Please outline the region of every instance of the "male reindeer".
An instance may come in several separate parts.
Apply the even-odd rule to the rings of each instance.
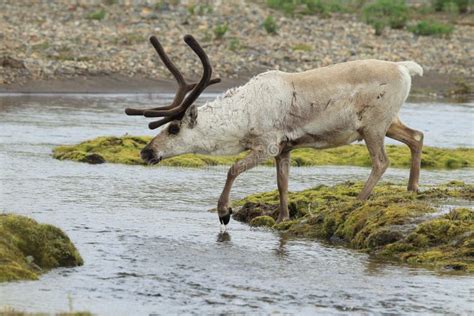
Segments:
[[[398,116],[399,110],[409,94],[412,75],[422,75],[423,69],[413,61],[391,62],[376,60],[351,61],[298,73],[289,73],[278,71],[269,71],[256,76],[243,86],[229,90],[223,96],[198,108],[193,103],[207,86],[216,83],[221,79],[211,79],[212,69],[207,55],[192,35],[185,35],[184,40],[198,56],[203,66],[202,79],[197,83],[188,83],[167,56],[159,42],[154,36],[149,39],[163,62],[177,80],[179,87],[172,105],[148,109],[126,109],[126,114],[163,118],[149,124],[150,130],[169,123],[141,152],[142,159],[152,165],[163,159],[186,153],[233,155],[248,150],[249,154],[230,168],[224,188],[218,202],[218,213],[221,224],[227,225],[232,212],[229,201],[230,190],[235,179],[241,173],[272,157],[276,160],[277,182],[280,198],[278,223],[288,219],[288,180],[290,152],[296,148],[307,147],[319,149],[342,146],[358,140],[364,140],[372,161],[372,171],[357,199],[366,200],[390,163],[383,146],[385,135],[408,145],[411,151],[411,163],[408,190],[417,192],[419,179],[423,134],[402,124]]]

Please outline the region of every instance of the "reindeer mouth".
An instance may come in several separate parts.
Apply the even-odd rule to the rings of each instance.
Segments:
[[[148,160],[147,164],[150,165],[155,165],[159,163],[162,159],[161,157],[155,157],[157,158],[153,158],[149,160]]]

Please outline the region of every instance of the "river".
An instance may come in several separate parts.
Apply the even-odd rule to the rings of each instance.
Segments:
[[[383,314],[474,314],[474,280],[472,276],[446,274],[400,265],[379,262],[363,253],[312,240],[285,240],[278,233],[263,229],[256,229],[232,220],[228,228],[228,234],[220,234],[217,215],[206,211],[215,205],[225,180],[226,168],[188,169],[182,168],[131,166],[111,164],[93,165],[52,159],[51,150],[55,145],[75,143],[101,135],[154,135],[147,129],[145,119],[123,115],[123,108],[166,103],[171,95],[24,95],[6,94],[0,96],[0,211],[18,213],[62,228],[74,242],[85,260],[85,266],[56,269],[42,276],[39,281],[26,281],[0,284],[0,305],[28,311],[49,312],[84,310],[104,315],[258,313],[312,314],[317,313],[345,314],[349,312]],[[406,125],[425,132],[425,144],[442,147],[474,147],[474,104],[407,103],[402,109],[401,116]],[[367,168],[339,166],[292,168],[290,180],[290,190],[299,190],[320,184],[333,184],[348,180],[365,180],[371,171]],[[243,174],[236,182],[232,195],[235,200],[252,193],[275,189],[275,171],[268,167],[260,167]],[[453,180],[474,181],[474,169],[440,170],[422,170],[421,186]],[[407,182],[409,170],[389,168],[384,177],[386,181]]]

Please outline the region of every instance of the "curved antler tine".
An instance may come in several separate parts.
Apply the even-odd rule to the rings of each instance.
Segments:
[[[212,68],[210,64],[209,58],[195,38],[191,35],[188,34],[184,36],[184,40],[189,47],[196,53],[201,61],[203,68],[203,73],[201,79],[185,100],[180,104],[179,108],[181,111],[179,118],[182,118],[186,109],[197,99],[204,89],[208,86],[211,79],[212,73]]]
[[[161,111],[170,110],[178,106],[182,101],[188,92],[192,89],[192,85],[187,84],[183,76],[174,64],[169,58],[163,48],[161,44],[155,36],[151,36],[149,40],[155,49],[159,56],[162,61],[175,78],[178,84],[178,90],[173,101],[170,105],[166,106],[158,107],[150,109],[139,109],[127,108],[124,112],[128,115],[143,115],[147,111]]]
[[[174,118],[176,117],[171,116],[160,120],[151,122],[148,125],[150,130],[151,129],[155,129],[176,119]]]
[[[221,78],[217,77],[217,78],[212,79],[208,82],[207,86],[208,86],[219,83],[221,82]]]
[[[192,89],[191,85],[187,84],[182,74],[181,73],[170,59],[164,50],[161,44],[155,36],[151,36],[150,41],[165,65],[175,78],[178,84],[178,90],[173,101],[170,105],[162,107],[155,108],[150,110],[155,110],[159,111],[166,110],[171,110],[181,104],[181,103],[188,92]]]
[[[221,82],[220,78],[211,79],[212,73],[212,69],[208,57],[198,42],[191,35],[187,35],[183,37],[186,43],[196,54],[200,58],[203,68],[203,73],[201,79],[198,83],[187,83],[181,73],[169,58],[163,48],[161,44],[155,36],[150,36],[150,41],[157,52],[160,58],[178,82],[178,88],[174,100],[169,106],[165,106],[148,109],[139,109],[127,108],[124,112],[128,115],[143,115],[146,117],[167,117],[161,120],[152,122],[148,125],[152,129],[154,129],[176,119],[182,119],[186,110],[199,96],[206,87],[213,84]]]
[[[162,111],[171,109],[175,107],[176,105],[174,101],[171,105],[167,106],[160,107],[148,109],[142,109],[126,108],[124,112],[128,115],[135,116],[142,115],[148,117],[156,117],[163,116],[162,112],[155,113],[158,111]],[[182,101],[182,100],[188,92],[196,87],[197,83],[193,83],[188,85],[188,88],[184,94],[185,95],[180,95],[178,99],[175,96],[175,100],[179,100]],[[221,78],[215,78],[211,80],[210,80],[207,86],[209,86],[213,84],[216,84],[221,82]],[[146,116],[145,112],[147,112]]]
[[[133,116],[136,115],[143,115],[145,110],[143,109],[126,108],[125,111],[126,114],[129,115]]]
[[[157,110],[151,110],[145,111],[143,115],[146,117],[152,117],[169,116],[176,115],[176,119],[180,119],[183,117],[186,110],[199,96],[202,92],[209,84],[212,74],[212,68],[210,64],[209,58],[200,45],[194,37],[188,34],[184,36],[184,40],[189,47],[196,53],[200,59],[203,66],[203,73],[201,79],[194,87],[186,99],[178,106],[174,108],[169,109]],[[179,95],[181,97],[184,90],[180,89],[177,94],[174,100],[177,100]]]
[[[173,75],[177,81],[180,86],[182,86],[187,85],[181,73],[174,64],[168,57],[163,48],[161,44],[155,36],[151,36],[149,40],[157,52],[161,59],[165,65]]]
[[[171,109],[155,110],[147,110],[143,112],[143,116],[148,117],[165,117],[174,115],[180,113],[181,111],[180,107],[176,107]]]

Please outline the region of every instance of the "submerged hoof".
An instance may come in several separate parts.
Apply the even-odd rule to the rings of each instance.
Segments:
[[[229,223],[232,212],[232,208],[229,208],[229,210],[228,214],[223,216],[219,216],[219,220],[221,224],[227,225]]]

